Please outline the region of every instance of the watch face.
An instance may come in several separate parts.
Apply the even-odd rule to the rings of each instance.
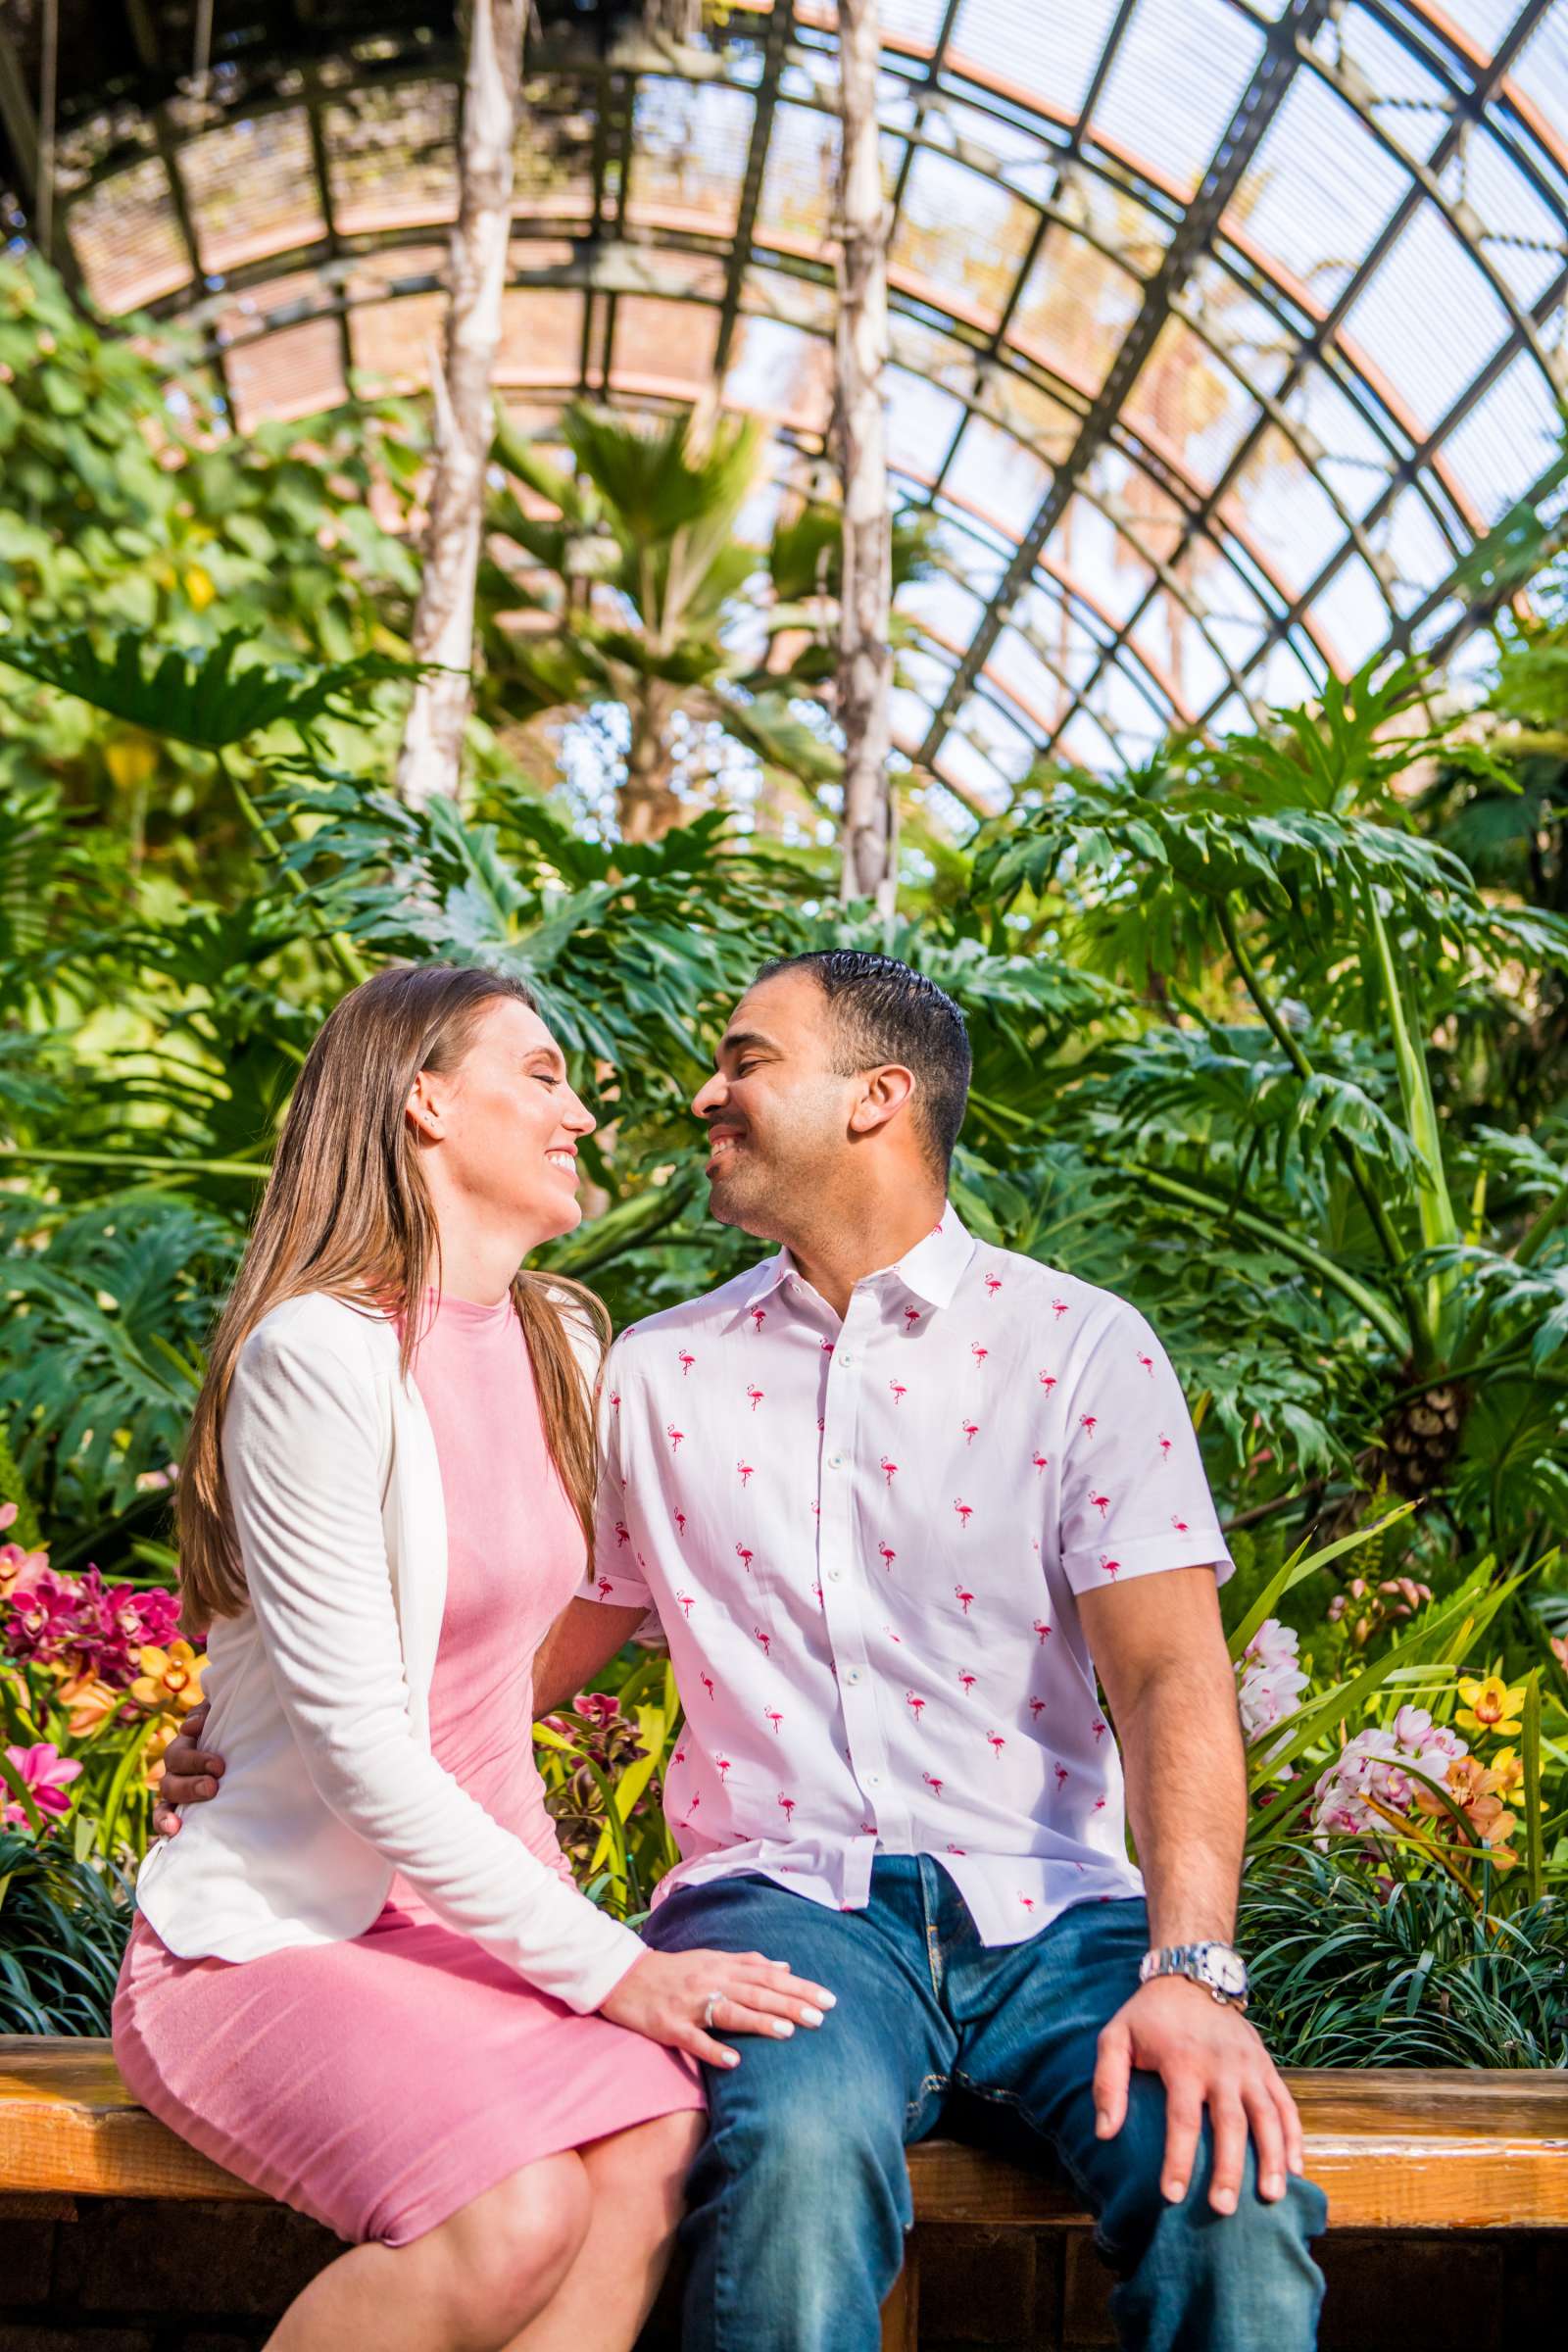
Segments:
[[[1246,1966],[1239,1952],[1223,1947],[1211,1947],[1205,1955],[1206,1971],[1221,1991],[1239,1997],[1246,1991],[1248,1983]]]

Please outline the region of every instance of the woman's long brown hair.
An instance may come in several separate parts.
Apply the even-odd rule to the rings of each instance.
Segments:
[[[364,1309],[401,1318],[401,1371],[407,1376],[431,1282],[440,1283],[438,1225],[405,1109],[418,1070],[453,1070],[466,1056],[486,1006],[506,998],[539,1009],[529,990],[515,979],[472,968],[434,963],[386,969],[340,1001],[312,1046],[293,1095],[268,1183],[234,1286],[215,1333],[177,1487],[182,1606],[187,1627],[242,1611],[248,1595],[221,1465],[221,1427],[235,1365],[246,1339],[272,1307],[308,1293],[324,1292]],[[609,1316],[595,1296],[564,1277],[517,1272],[512,1296],[529,1347],[548,1448],[591,1548],[595,1475],[594,1394],[573,1348],[566,1317],[579,1314],[602,1343],[609,1335]]]

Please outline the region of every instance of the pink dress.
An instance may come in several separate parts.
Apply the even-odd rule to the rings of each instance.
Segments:
[[[595,2014],[577,2015],[439,1921],[400,1876],[378,1919],[357,1939],[238,1962],[173,1956],[143,1918],[135,1926],[114,2007],[114,2047],[123,2078],[140,2101],[205,2154],[267,2193],[321,2220],[345,2239],[401,2245],[424,2233],[524,2165],[705,2100],[695,2063]],[[434,1430],[448,1521],[449,1588],[430,1694],[431,1748],[444,1767],[537,1856],[566,1876],[532,1752],[532,1661],[541,1638],[580,1582],[585,1548],[577,1520],[547,1456],[526,1343],[508,1300],[493,1309],[444,1298],[417,1354],[415,1373]]]

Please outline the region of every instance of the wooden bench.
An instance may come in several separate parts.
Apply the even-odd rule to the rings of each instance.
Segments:
[[[1304,2121],[1308,2174],[1327,2191],[1333,2229],[1390,2232],[1568,2230],[1568,2074],[1446,2070],[1424,2072],[1306,2072],[1289,2077]],[[0,2209],[69,2211],[75,2197],[259,2201],[256,2192],[189,2148],[137,2105],[120,2079],[107,2042],[0,2036]],[[884,2312],[884,2352],[915,2352],[918,2327],[920,2225],[978,2225],[991,2231],[1084,2228],[1088,2221],[1071,2196],[1049,2179],[968,2147],[934,2139],[909,2152],[916,2225],[904,2274]]]

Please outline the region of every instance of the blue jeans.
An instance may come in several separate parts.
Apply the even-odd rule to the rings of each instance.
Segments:
[[[1237,2213],[1222,2218],[1205,2201],[1211,2153],[1207,2133],[1184,2203],[1170,2206],[1159,2193],[1165,2096],[1157,2077],[1135,2073],[1127,2121],[1114,2140],[1096,2139],[1091,2088],[1100,2030],[1132,1991],[1148,1936],[1142,1900],[1076,1905],[1022,1944],[986,1948],[956,1886],[930,1856],[879,1857],[866,1910],[836,1913],[755,1875],[673,1891],[644,1930],[654,1948],[759,1951],[832,1989],[838,2002],[822,2027],[780,2041],[739,2036],[740,2066],[706,2070],[711,2128],[694,2168],[681,2238],[689,2259],[683,2352],[877,2352],[880,2307],[899,2274],[912,2212],[904,2148],[935,2132],[960,2098],[974,2137],[1056,2157],[1098,2222],[1099,2246],[1121,2275],[1110,2301],[1122,2342],[1152,2352],[1310,2352],[1323,2284],[1306,2245],[1327,2222],[1323,2192],[1296,2177],[1276,2205],[1257,2196],[1251,2152]]]

